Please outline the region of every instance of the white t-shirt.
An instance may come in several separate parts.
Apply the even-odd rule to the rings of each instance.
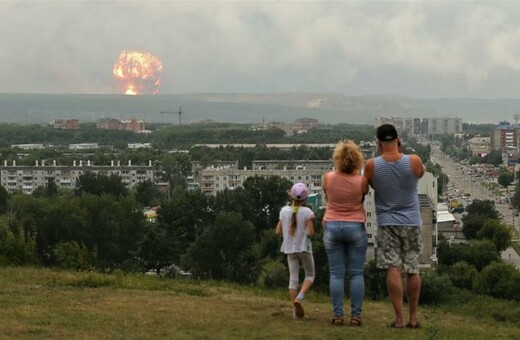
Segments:
[[[305,252],[312,253],[312,249],[311,240],[307,237],[306,226],[306,222],[315,216],[313,212],[309,207],[300,206],[296,215],[296,230],[294,235],[289,234],[293,211],[291,206],[286,206],[281,209],[279,217],[282,227],[283,242],[281,247],[281,251],[286,254]]]

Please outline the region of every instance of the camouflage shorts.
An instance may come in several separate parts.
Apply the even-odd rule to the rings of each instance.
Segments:
[[[379,226],[378,228],[376,253],[377,267],[386,269],[391,268],[401,268],[407,273],[418,273],[419,269],[419,258],[422,244],[421,227],[401,226]]]

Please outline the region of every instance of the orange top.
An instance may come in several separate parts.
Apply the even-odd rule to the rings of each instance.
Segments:
[[[366,185],[364,177],[360,175],[351,175],[333,171],[325,174],[324,179],[324,189],[326,196],[326,210],[323,221],[337,221],[360,222],[364,223],[366,220],[366,215],[363,203],[364,195],[367,189],[363,189]]]

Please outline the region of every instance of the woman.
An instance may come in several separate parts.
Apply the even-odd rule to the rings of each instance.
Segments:
[[[326,211],[323,219],[324,231],[324,246],[326,250],[329,263],[330,283],[330,292],[334,315],[332,321],[332,325],[343,325],[344,321],[343,316],[344,282],[346,270],[348,271],[351,302],[351,316],[349,324],[353,326],[361,326],[361,315],[364,296],[364,267],[368,240],[365,226],[366,216],[363,204],[364,196],[368,191],[368,180],[360,173],[364,163],[363,156],[358,146],[351,140],[346,140],[338,143],[333,154],[335,170],[325,174],[323,178],[323,188],[326,199]]]
[[[281,251],[287,255],[287,258],[290,275],[289,282],[289,294],[293,308],[293,318],[303,318],[305,313],[303,307],[302,302],[306,294],[313,284],[315,275],[315,268],[311,242],[309,238],[314,236],[314,213],[310,208],[303,206],[310,192],[304,183],[296,183],[292,187],[289,193],[291,200],[291,205],[283,207],[280,212],[279,219],[275,231],[277,235],[283,236],[283,240]],[[298,290],[300,264],[305,272],[305,278],[298,293]]]

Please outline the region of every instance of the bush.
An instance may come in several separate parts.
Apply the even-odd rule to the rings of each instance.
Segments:
[[[463,261],[461,261],[454,264],[449,270],[449,275],[454,286],[460,288],[471,290],[473,287],[475,279],[478,273],[475,267],[470,265]]]
[[[388,296],[386,284],[386,270],[377,268],[375,260],[370,260],[365,267],[365,297],[375,300],[381,300]]]
[[[511,299],[520,301],[520,274],[513,265],[498,262],[494,262],[486,267],[485,267],[477,277],[475,287],[479,293],[502,299]]]
[[[448,301],[451,295],[454,291],[454,288],[450,279],[448,275],[440,275],[434,271],[427,271],[421,274],[421,286],[420,303],[423,305],[435,305],[444,303]]]
[[[19,234],[16,235],[10,231],[2,230],[0,234],[0,254],[2,264],[17,265],[24,265],[37,263],[36,256],[34,249],[34,241],[25,242],[23,235]]]
[[[265,288],[286,287],[288,286],[288,278],[289,276],[286,268],[283,264],[278,261],[274,260],[270,260],[262,266],[262,270],[258,279],[257,284],[261,287]]]
[[[91,269],[93,265],[92,257],[84,244],[79,244],[73,240],[69,242],[62,242],[57,244],[54,249],[54,255],[58,266],[66,269],[87,270]]]
[[[439,246],[438,251],[439,261],[439,265],[448,267],[458,262],[463,261],[475,267],[479,271],[492,262],[500,259],[499,253],[497,251],[494,243],[490,240],[473,240],[466,244],[452,244],[450,245],[446,242],[442,242]]]

